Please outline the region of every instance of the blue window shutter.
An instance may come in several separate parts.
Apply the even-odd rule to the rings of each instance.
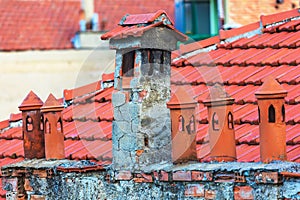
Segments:
[[[175,25],[176,29],[184,33],[185,33],[185,24],[184,5],[184,1],[182,0],[175,0]]]

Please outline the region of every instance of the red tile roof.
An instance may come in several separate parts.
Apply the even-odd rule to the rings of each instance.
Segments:
[[[98,13],[99,17],[100,30],[104,31],[111,30],[115,28],[125,14],[135,13],[139,14],[144,13],[153,13],[160,9],[162,9],[166,11],[173,20],[174,18],[174,0],[150,0],[152,1],[146,0],[133,0],[129,1],[119,0],[94,0],[94,10]]]
[[[72,48],[71,40],[79,29],[79,11],[81,7],[81,3],[80,0],[63,0],[41,1],[34,0],[32,1],[8,0],[2,0],[0,3],[0,22],[1,26],[0,33],[0,50],[4,51],[37,49],[41,50],[48,49],[67,49]]]
[[[187,92],[197,99],[198,105],[196,109],[198,122],[197,135],[198,158],[203,161],[209,160],[207,108],[202,104],[210,93],[208,88],[217,83],[223,84],[225,91],[235,100],[233,104],[237,147],[237,159],[241,162],[256,162],[260,160],[259,147],[259,136],[257,103],[255,93],[268,76],[273,76],[288,93],[285,99],[287,140],[287,155],[289,160],[300,163],[300,86],[300,77],[299,73],[300,67],[300,38],[295,36],[300,32],[300,20],[296,18],[291,21],[286,20],[278,24],[277,17],[272,16],[275,21],[271,21],[276,27],[272,33],[265,31],[265,27],[261,28],[257,33],[250,35],[237,30],[241,37],[231,29],[230,33],[235,39],[222,40],[219,36],[185,46],[174,52],[173,58],[171,83],[173,92],[180,85],[187,85]],[[73,98],[73,103],[63,110],[66,156],[70,159],[87,159],[96,160],[101,164],[110,164],[112,159],[112,128],[113,112],[111,97],[114,89],[111,87],[101,90],[96,82],[96,89],[95,84],[71,90],[72,96],[65,92],[65,98],[70,102]],[[4,121],[0,134],[0,165],[17,162],[23,159],[22,138],[22,128],[15,125],[16,121],[13,115],[10,121],[10,128],[6,127],[8,121]],[[108,75],[107,81],[111,81],[114,76]],[[293,18],[296,11],[290,11]],[[195,55],[193,51],[202,51]],[[209,45],[212,50],[205,50]]]
[[[175,31],[180,38],[179,40],[185,41],[187,39],[185,35],[176,30],[171,20],[168,16],[165,11],[161,10],[160,10],[155,13],[143,14],[141,14],[125,15],[119,24],[119,26],[112,30],[102,35],[101,38],[103,40],[111,39],[111,38],[115,39],[126,38],[130,36],[137,37],[139,37],[143,35],[143,33],[155,27],[164,26]]]

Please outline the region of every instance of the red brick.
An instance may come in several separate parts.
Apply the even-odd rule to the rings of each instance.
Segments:
[[[282,181],[282,176],[277,173],[279,172],[262,172],[260,173],[256,173],[255,175],[255,179],[256,183],[271,183],[275,184],[283,182]]]
[[[116,180],[131,180],[133,177],[131,172],[129,171],[121,171],[117,172],[117,173],[115,177]]]
[[[191,171],[176,171],[178,172],[173,172],[173,181],[190,181],[192,180],[191,175]]]
[[[168,172],[162,171],[160,171],[159,176],[159,180],[162,181],[169,181],[169,176]]]
[[[250,200],[254,199],[253,194],[253,188],[252,188],[249,186],[235,186],[234,189],[234,199],[237,200]]]
[[[190,197],[188,196],[195,197],[204,197],[205,193],[204,195],[204,185],[202,184],[190,184],[186,186],[185,193],[184,192],[185,196]]]
[[[27,191],[33,191],[33,189],[31,185],[30,186],[30,182],[28,178],[25,178],[24,185],[24,189]]]
[[[147,174],[141,173],[143,174],[136,174],[134,180],[136,182],[140,182],[138,183],[145,182],[153,182],[153,179],[151,174]]]
[[[46,178],[48,175],[46,170],[33,170],[33,174],[36,175],[41,178]]]
[[[205,199],[215,199],[216,195],[216,192],[213,190],[205,190]]]
[[[44,200],[47,198],[43,195],[31,195],[30,198],[32,200]]]
[[[193,171],[191,172],[192,180],[195,181],[211,181],[213,180],[213,176],[211,172],[203,172],[197,171]]]

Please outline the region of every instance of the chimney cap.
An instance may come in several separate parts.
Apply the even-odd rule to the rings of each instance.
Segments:
[[[20,111],[35,110],[37,110],[41,108],[42,105],[43,107],[43,101],[32,91],[30,91],[28,95],[25,98],[20,106],[18,107]]]
[[[204,105],[209,106],[217,106],[228,105],[232,105],[234,102],[234,98],[231,97],[225,90],[225,89],[218,84],[217,84],[210,88],[210,92],[207,98],[203,101]]]
[[[255,92],[256,98],[260,99],[263,98],[283,98],[287,96],[287,91],[271,76],[269,76],[264,82],[262,86]]]
[[[41,108],[42,113],[43,112],[58,111],[62,111],[64,107],[63,106],[55,97],[52,93],[50,93],[47,99],[44,104]]]
[[[192,95],[188,94],[187,89],[185,86],[178,86],[175,92],[172,93],[170,100],[167,104],[167,107],[171,109],[189,108],[195,108],[197,103],[191,96]]]
[[[166,12],[167,11],[161,10],[159,10],[154,13],[138,14],[128,14],[123,17],[119,23],[119,25],[125,26],[126,25],[133,25],[142,24],[153,23],[159,16],[164,15],[165,15],[166,19],[169,20],[169,21],[171,25],[175,24],[173,22]]]

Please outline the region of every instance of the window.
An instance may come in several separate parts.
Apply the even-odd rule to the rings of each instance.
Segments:
[[[179,124],[178,131],[184,131],[184,119],[182,115],[180,115],[178,120]]]
[[[152,76],[153,74],[155,59],[155,57],[154,50],[149,50],[149,59],[150,67],[148,73],[149,76]]]
[[[230,111],[228,114],[228,128],[230,129],[234,129],[234,124],[233,115]]]
[[[193,39],[198,40],[204,39],[212,36],[218,34],[219,24],[218,19],[217,0],[177,0],[175,4],[175,24],[177,29],[193,38]]]
[[[144,145],[145,147],[149,147],[149,139],[147,135],[145,135],[144,138]]]
[[[190,121],[186,128],[187,128],[188,133],[190,134],[195,133],[195,119],[193,114],[192,117],[191,116]]]
[[[268,110],[268,122],[273,123],[275,123],[275,109],[273,105],[270,105],[269,109]]]
[[[43,115],[41,115],[40,122],[40,131],[44,131],[44,119]]]
[[[219,122],[218,115],[215,113],[213,113],[212,120],[212,127],[214,131],[218,131],[219,129]]]
[[[128,77],[133,77],[134,75],[134,69],[135,55],[135,51],[131,51],[123,54],[122,65],[122,70],[123,76]]]
[[[26,130],[29,132],[33,131],[33,121],[31,117],[29,116],[27,116],[26,121]]]
[[[63,132],[63,130],[62,121],[60,117],[57,123],[57,128],[58,132]]]
[[[45,124],[45,133],[50,133],[51,131],[51,126],[48,120],[49,119],[46,119]]]
[[[282,122],[285,122],[285,107],[286,106],[282,105],[281,111],[282,117],[281,115],[282,119]]]
[[[154,71],[154,65],[152,64],[160,64],[159,68],[159,72],[162,73],[164,72],[164,65],[169,64],[170,64],[170,58],[167,56],[170,56],[170,52],[160,50],[152,49],[148,49],[146,50],[142,50],[142,61],[143,67],[148,68],[144,70],[146,71],[145,73],[143,69],[143,74],[150,76],[152,76]],[[148,64],[150,65],[147,65]]]
[[[261,122],[260,109],[258,106],[258,118],[259,124]]]

